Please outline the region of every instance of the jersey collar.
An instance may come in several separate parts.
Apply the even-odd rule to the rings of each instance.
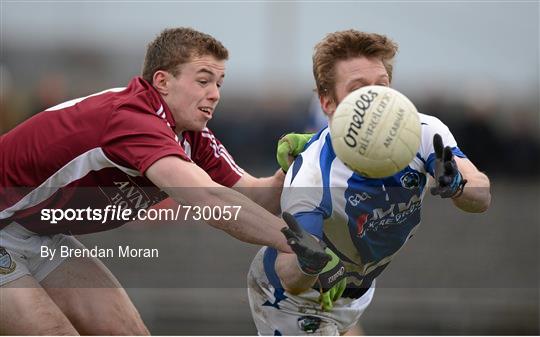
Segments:
[[[169,108],[157,90],[149,83],[141,77],[138,77],[139,82],[144,86],[148,88],[148,90],[151,94],[155,101],[153,105],[155,109],[155,113],[160,117],[166,120],[168,125],[176,134],[176,126],[174,118]]]

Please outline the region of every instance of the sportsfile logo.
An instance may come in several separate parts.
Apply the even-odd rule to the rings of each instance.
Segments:
[[[87,207],[83,209],[54,209],[46,208],[41,210],[41,220],[54,224],[65,221],[97,221],[101,223],[106,223],[112,221],[121,221],[125,222],[132,221],[177,221],[181,220],[185,221],[189,220],[196,221],[208,221],[212,220],[217,221],[237,221],[242,206],[238,205],[211,206],[207,205],[200,206],[182,205],[178,204],[175,208],[156,208],[140,209],[135,212],[129,208],[118,207],[115,205],[107,205],[104,209]]]

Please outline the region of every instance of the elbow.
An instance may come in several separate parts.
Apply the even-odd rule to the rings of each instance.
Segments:
[[[480,198],[478,208],[478,212],[476,213],[482,213],[486,212],[489,208],[491,204],[491,186],[489,178],[484,174],[483,176],[485,180],[484,187],[481,187],[481,191],[483,191]]]
[[[491,204],[491,195],[488,190],[487,193],[481,197],[477,198],[473,200],[466,201],[454,200],[454,204],[463,211],[470,213],[482,213],[486,212],[489,208]]]
[[[479,176],[470,178],[470,184],[465,189],[464,196],[454,199],[454,204],[463,211],[471,213],[483,213],[487,211],[491,204],[491,191],[489,179],[486,175],[482,174]]]
[[[478,204],[473,207],[466,209],[462,209],[465,211],[471,213],[476,213],[480,214],[481,213],[485,213],[489,208],[490,204],[488,203],[480,203],[482,204]]]
[[[491,196],[490,189],[491,188],[487,187],[484,192],[482,196],[479,200],[477,206],[477,212],[475,213],[482,213],[486,212],[489,208],[491,204]]]
[[[488,192],[486,197],[484,201],[481,204],[479,208],[479,213],[483,213],[487,211],[489,208],[491,204],[491,194]]]

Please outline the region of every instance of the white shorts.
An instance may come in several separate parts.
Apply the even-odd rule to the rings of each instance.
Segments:
[[[266,275],[263,262],[264,254],[266,248],[262,248],[255,257],[250,267],[248,275],[248,297],[252,315],[259,335],[340,335],[353,327],[370,303],[373,297],[375,288],[375,281],[372,286],[364,295],[357,299],[341,298],[334,303],[334,308],[329,312],[323,311],[318,301],[320,293],[312,289],[297,296],[284,292],[282,297],[271,284]]]
[[[79,248],[84,247],[78,240],[71,236],[62,234],[50,235],[39,235],[28,230],[14,221],[0,231],[0,287],[10,282],[18,279],[26,275],[30,275],[39,282],[45,278],[67,258],[65,257],[60,257],[60,253],[56,253],[53,259],[41,257],[41,252],[42,246],[52,249],[58,248],[61,246],[68,246],[74,248]]]

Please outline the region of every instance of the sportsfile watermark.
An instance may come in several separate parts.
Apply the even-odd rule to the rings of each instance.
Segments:
[[[411,172],[396,180],[379,180],[365,188],[347,187],[316,188],[312,187],[273,189],[269,188],[245,189],[242,194],[251,196],[276,195],[281,197],[282,211],[296,212],[292,206],[312,207],[315,212],[323,211],[348,218],[320,217],[327,235],[324,239],[349,259],[366,256],[346,265],[348,282],[354,285],[359,284],[364,274],[382,272],[377,288],[491,288],[538,289],[539,271],[538,257],[539,237],[538,223],[531,213],[538,204],[538,191],[528,184],[498,185],[497,199],[499,207],[492,207],[487,213],[473,214],[459,211],[450,200],[431,195],[426,181],[418,174]],[[246,203],[242,204],[236,191],[226,189],[174,188],[173,194],[202,200],[197,204],[178,203],[156,191],[122,183],[115,188],[101,188],[69,190],[52,199],[46,209],[39,209],[33,217],[16,222],[35,232],[74,234],[85,246],[72,246],[63,241],[35,247],[38,257],[47,261],[51,258],[72,258],[95,257],[103,260],[127,288],[237,288],[246,286],[245,275],[260,247],[237,240],[227,232],[253,228],[252,215],[260,214],[260,222],[264,224],[263,210],[253,214]],[[3,255],[4,269],[9,270],[18,255],[9,251]],[[218,195],[229,203],[216,204],[207,196]],[[251,231],[258,239],[267,237],[267,232]],[[9,224],[1,234],[2,240],[8,240],[9,228]],[[22,188],[11,192],[22,195],[30,192]],[[317,217],[298,217],[304,221],[317,221]],[[77,287],[100,287],[86,282]],[[479,188],[473,193],[485,193],[485,189]],[[65,195],[74,196],[65,203]],[[227,221],[206,221],[220,218]]]
[[[112,221],[183,221],[193,220],[197,221],[201,220],[206,221],[218,221],[222,220],[227,221],[236,221],[243,206],[224,205],[226,206],[202,206],[178,205],[174,208],[157,208],[139,209],[135,211],[130,208],[114,205],[108,205],[104,208],[93,208],[89,207],[81,209],[66,208],[68,209],[46,208],[41,210],[40,219],[49,223],[54,224],[65,220],[70,221],[95,221],[105,223]]]

